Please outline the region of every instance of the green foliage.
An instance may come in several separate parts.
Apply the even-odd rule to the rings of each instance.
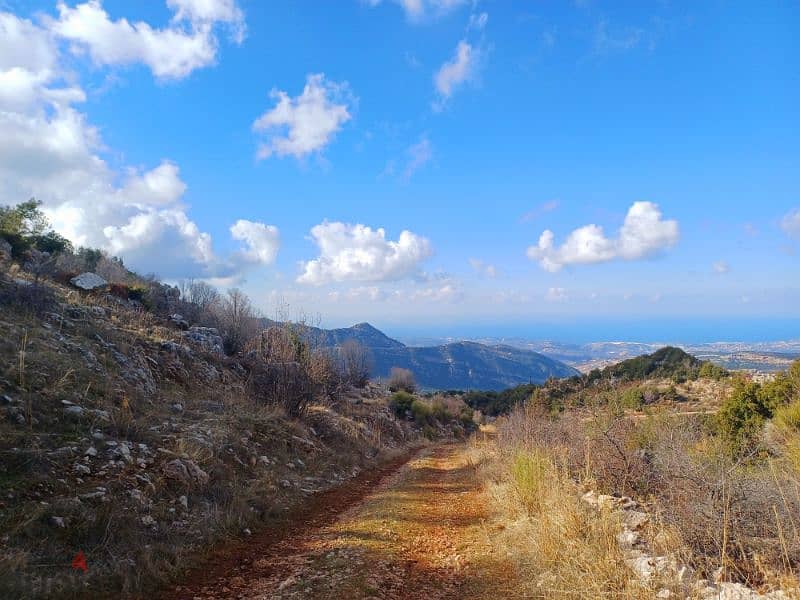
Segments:
[[[404,418],[407,412],[411,410],[412,405],[416,398],[411,394],[402,390],[394,393],[389,402],[389,406],[398,418]]]
[[[698,372],[699,378],[712,379],[718,381],[731,375],[726,369],[709,361],[702,362],[702,364]]]
[[[0,236],[7,240],[11,246],[14,257],[19,258],[28,250],[35,249],[52,254],[56,254],[72,250],[72,245],[67,239],[50,229],[50,225],[46,217],[40,209],[41,203],[34,199],[14,206],[0,206]]]
[[[740,380],[717,414],[717,426],[721,435],[730,442],[734,449],[741,450],[754,440],[764,421],[772,417],[774,409],[775,391],[771,389],[765,392],[763,387],[757,383]]]
[[[620,401],[623,408],[632,409],[638,409],[642,407],[644,403],[644,395],[641,387],[636,386],[627,389],[621,394]]]
[[[784,430],[800,434],[800,400],[797,400],[792,403],[781,407],[776,410],[774,417],[774,421],[777,426]]]
[[[461,411],[459,415],[459,419],[462,425],[467,429],[471,429],[475,427],[474,416],[474,410],[468,406],[464,406]]]
[[[464,395],[463,400],[470,407],[475,410],[479,410],[486,415],[495,416],[509,412],[513,407],[528,400],[539,387],[539,386],[531,384],[525,384],[501,391],[470,392]]]
[[[86,248],[82,247],[78,250],[77,255],[83,262],[85,270],[93,272],[97,269],[98,264],[103,257],[103,253],[100,249],[94,248]]]
[[[50,231],[42,235],[36,236],[33,240],[33,244],[36,249],[42,252],[46,252],[52,255],[59,254],[66,252],[71,252],[73,248],[71,242],[61,235],[54,231]]]
[[[601,373],[604,379],[613,378],[627,380],[642,380],[650,378],[671,378],[677,382],[682,382],[688,379],[696,379],[703,363],[697,359],[678,348],[672,347],[664,347],[654,353],[633,358],[605,368]]]
[[[418,399],[413,399],[411,406],[411,410],[415,422],[420,425],[425,424],[431,424],[431,421],[434,416],[432,407],[427,403]]]

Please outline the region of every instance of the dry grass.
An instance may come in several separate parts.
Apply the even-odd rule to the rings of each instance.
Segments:
[[[618,517],[609,512],[595,513],[580,501],[580,490],[556,455],[544,449],[520,446],[500,449],[489,442],[473,443],[471,454],[475,463],[479,463],[487,480],[486,491],[488,504],[494,508],[493,533],[491,538],[497,552],[508,557],[515,565],[514,581],[509,587],[509,598],[577,599],[614,598],[652,598],[652,593],[641,586],[626,565],[616,538],[620,527]]]
[[[502,545],[518,558],[521,579],[532,582],[526,592],[535,597],[650,597],[629,581],[615,539],[617,525],[611,515],[588,515],[578,499],[582,490],[591,489],[604,493],[634,496],[646,503],[653,519],[647,535],[652,551],[673,557],[697,570],[699,576],[712,579],[720,568],[723,578],[763,590],[796,588],[800,579],[800,484],[794,451],[800,446],[794,406],[776,418],[770,450],[761,444],[744,456],[731,454],[729,446],[710,432],[704,416],[688,416],[665,412],[637,419],[600,412],[589,415],[569,412],[557,419],[523,407],[498,424],[497,449],[493,455],[492,500],[506,524]]]

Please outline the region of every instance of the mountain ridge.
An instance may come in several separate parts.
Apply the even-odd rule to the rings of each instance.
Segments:
[[[562,362],[539,353],[502,344],[489,345],[471,341],[457,341],[434,346],[408,346],[390,337],[369,323],[363,322],[347,328],[326,329],[315,327],[305,327],[304,335],[318,347],[337,348],[351,339],[359,343],[369,352],[372,365],[371,377],[386,378],[393,367],[409,369],[414,373],[420,387],[427,389],[462,389],[499,390],[527,383],[542,383],[552,377],[568,377],[577,375],[578,371]]]

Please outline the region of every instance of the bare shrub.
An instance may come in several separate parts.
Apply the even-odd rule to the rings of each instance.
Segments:
[[[605,412],[569,412],[560,417],[544,414],[540,408],[527,406],[518,409],[500,423],[497,439],[501,448],[543,452],[568,470],[571,477],[588,487],[607,493],[629,495],[650,500],[650,509],[657,519],[662,536],[654,538],[657,546],[668,539],[670,543],[659,551],[674,553],[709,578],[719,566],[724,569],[725,579],[743,582],[753,587],[776,585],[800,566],[800,536],[798,532],[800,509],[800,483],[795,470],[788,468],[790,453],[786,452],[786,465],[766,454],[763,446],[755,446],[746,454],[732,451],[724,436],[715,436],[703,416],[688,416],[665,413],[637,419]]]
[[[357,340],[351,339],[344,342],[341,346],[340,353],[342,376],[347,383],[358,388],[363,388],[368,383],[372,366],[370,356],[368,350],[360,343]]]
[[[394,392],[402,390],[413,394],[416,390],[417,387],[415,378],[413,372],[407,369],[397,367],[393,367],[390,372],[389,382],[388,383],[390,391]]]
[[[304,347],[298,337],[286,327],[271,327],[249,342],[244,360],[250,372],[248,383],[248,393],[260,403],[282,405],[290,416],[301,416],[313,399],[313,390],[312,381],[306,368]]]
[[[258,333],[260,326],[255,309],[247,295],[237,288],[232,288],[227,294],[216,306],[216,313],[219,323],[220,334],[222,335],[226,353],[234,354],[242,351],[249,340],[253,339]]]

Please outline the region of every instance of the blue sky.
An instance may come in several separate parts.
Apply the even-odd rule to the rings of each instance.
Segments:
[[[519,2],[438,0],[309,2],[198,0],[74,2],[0,0],[0,135],[9,141],[0,153],[0,194],[10,204],[34,195],[42,200],[57,228],[75,240],[121,254],[129,266],[170,279],[191,276],[245,289],[268,314],[285,305],[335,326],[367,319],[388,328],[465,330],[477,323],[533,323],[594,319],[616,322],[683,318],[780,319],[788,337],[800,337],[800,117],[800,6],[793,2]],[[539,244],[544,231],[552,232],[551,244]]]

